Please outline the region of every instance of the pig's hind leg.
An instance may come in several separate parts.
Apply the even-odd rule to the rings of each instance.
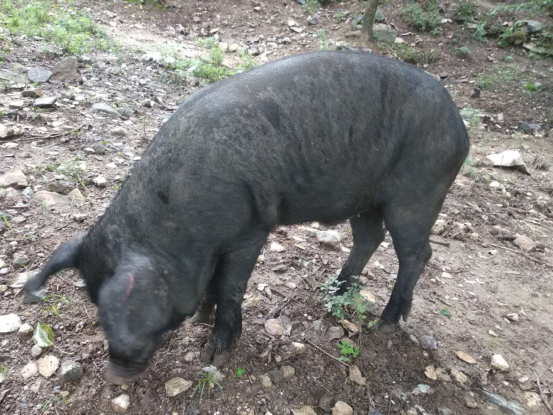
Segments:
[[[216,298],[215,285],[213,279],[207,288],[206,293],[204,297],[201,301],[194,315],[190,318],[189,322],[193,324],[203,323],[207,323],[211,322],[216,302]]]
[[[351,283],[351,276],[359,276],[370,258],[383,240],[385,235],[382,213],[377,209],[365,212],[355,216],[350,219],[350,225],[352,229],[353,239],[353,247],[347,260],[338,277],[338,281],[341,282],[338,294],[343,294]]]
[[[216,307],[215,322],[212,334],[201,357],[202,362],[207,362],[212,359],[215,366],[220,368],[227,362],[233,347],[238,343],[242,329],[242,321],[241,306],[246,287],[262,247],[268,235],[264,233],[261,235],[251,236],[245,241],[241,241],[234,246],[226,253],[220,256],[219,262],[213,279]]]

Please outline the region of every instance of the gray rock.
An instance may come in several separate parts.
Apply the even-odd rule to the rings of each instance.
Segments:
[[[325,393],[320,399],[319,403],[319,407],[324,411],[326,412],[330,412],[332,408],[334,401],[334,400],[333,396],[328,394],[329,393]]]
[[[14,255],[14,262],[13,260],[14,265],[21,267],[26,265],[29,264],[30,260],[30,259],[27,255],[21,254],[20,255],[19,253]]]
[[[282,369],[283,378],[284,380],[288,380],[292,379],[295,375],[295,368],[291,366],[283,366]]]
[[[21,110],[25,108],[25,104],[24,101],[20,100],[14,100],[16,101],[11,101],[9,104],[9,108],[17,110]]]
[[[44,83],[48,81],[52,75],[52,72],[45,68],[41,67],[34,67],[30,69],[29,69],[27,77],[33,82]]]
[[[533,123],[529,123],[520,121],[518,125],[525,133],[533,135],[541,129],[541,124]]]
[[[25,323],[21,325],[18,331],[18,335],[21,337],[27,337],[33,334],[33,327],[29,324]]]
[[[324,322],[321,320],[315,320],[313,323],[313,328],[314,332],[318,335],[322,334],[322,333],[324,329]]]
[[[16,170],[14,171],[5,173],[4,175],[0,175],[0,187],[9,187],[24,188],[28,186],[28,183],[26,177],[21,170]]]
[[[419,341],[415,335],[411,334],[409,337],[409,338],[414,344],[418,346],[419,345]]]
[[[34,192],[31,187],[27,187],[23,190],[22,195],[29,199],[30,199],[34,196]]]
[[[112,136],[123,137],[127,136],[128,134],[127,130],[126,130],[122,127],[115,127],[109,131]]]
[[[528,50],[535,53],[542,54],[550,56],[553,56],[553,46],[550,46],[540,45],[536,43],[532,42],[525,42],[524,44],[523,42],[523,47]]]
[[[423,384],[419,384],[412,392],[413,395],[427,394],[431,394],[433,393],[433,389],[429,386],[431,385]]]
[[[41,97],[43,94],[41,90],[37,89],[28,89],[21,92],[21,96],[27,98],[33,98],[33,99]]]
[[[397,36],[397,31],[388,26],[384,24],[375,24],[373,27],[373,34],[376,41],[388,43],[393,43]]]
[[[41,97],[39,98],[38,98],[34,101],[33,106],[39,108],[49,108],[53,107],[57,100],[57,97]]]
[[[313,25],[313,26],[318,24],[318,18],[315,16],[309,16],[307,19],[308,26],[309,25]]]
[[[126,394],[122,394],[116,398],[111,401],[111,408],[114,412],[119,413],[125,413],[127,410],[130,404],[130,399],[129,395]]]
[[[330,341],[342,338],[344,335],[344,330],[343,328],[339,326],[335,326],[328,329],[327,335],[327,339]]]
[[[273,383],[277,383],[281,382],[284,378],[284,375],[282,370],[278,369],[275,369],[267,373],[267,375],[271,381]]]
[[[260,379],[262,387],[267,388],[269,388],[273,386],[273,384],[269,376],[267,375],[262,375]]]
[[[110,115],[120,117],[120,113],[116,110],[110,106],[104,103],[96,103],[91,107],[91,111],[93,112],[106,113]]]
[[[351,26],[352,29],[361,29],[364,16],[364,14],[360,14],[352,19]]]
[[[97,187],[102,188],[106,188],[107,186],[107,180],[106,178],[102,176],[99,176],[94,179],[93,178],[93,182]]]
[[[483,399],[500,407],[503,412],[510,415],[524,415],[525,413],[524,409],[518,401],[514,400],[509,401],[499,395],[490,393],[482,389],[480,393]]]
[[[529,34],[533,34],[541,32],[543,30],[543,26],[540,22],[532,20],[521,20],[514,23],[513,27],[521,27],[519,28],[525,27],[527,31]]]
[[[288,266],[284,264],[279,264],[270,270],[276,273],[284,273],[288,270]]]
[[[52,74],[51,79],[69,82],[82,82],[83,80],[78,70],[78,61],[76,57],[71,56],[57,63],[52,70]]]
[[[57,370],[59,367],[59,360],[56,356],[50,355],[46,355],[37,361],[38,366],[38,370],[41,375],[46,378],[50,378]]]
[[[184,379],[179,377],[175,377],[165,383],[165,387],[166,393],[168,397],[174,397],[184,392],[192,387],[193,383]]]
[[[36,345],[34,345],[31,350],[31,354],[33,358],[37,358],[42,354],[43,350],[40,346]]]
[[[336,250],[340,250],[341,244],[341,239],[340,235],[337,231],[333,230],[327,231],[318,231],[316,234],[318,241],[322,244],[330,247]]]
[[[0,316],[0,333],[9,333],[17,331],[21,326],[21,318],[14,313]]]
[[[437,349],[437,343],[436,339],[431,336],[422,336],[420,340],[421,344],[421,347],[425,350],[433,350]]]
[[[83,371],[82,367],[78,362],[72,361],[67,361],[63,363],[62,362],[61,371],[62,383],[65,383],[75,381],[79,381],[83,375]]]
[[[476,408],[478,407],[478,403],[476,401],[473,397],[467,395],[464,399],[465,401],[465,405],[470,408]]]
[[[297,3],[301,5],[304,5],[305,4],[305,0],[296,0]]]
[[[38,367],[36,363],[34,362],[30,362],[22,369],[21,374],[24,380],[26,380],[37,375],[38,371]]]
[[[451,409],[447,408],[438,408],[438,414],[441,415],[454,415],[453,411]]]
[[[59,181],[49,181],[47,187],[48,191],[62,194],[66,194],[70,191],[72,186],[71,183],[67,182]]]
[[[57,193],[45,191],[40,191],[35,194],[33,199],[45,204],[47,208],[48,207],[65,208],[70,206],[70,200],[65,196],[61,195]]]

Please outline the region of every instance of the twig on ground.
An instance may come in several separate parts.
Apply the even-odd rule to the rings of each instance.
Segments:
[[[306,342],[328,356],[340,363],[347,367],[349,367],[351,366],[346,363],[333,356],[316,345],[310,341],[306,339]]]
[[[85,123],[80,126],[70,130],[64,132],[53,134],[47,136],[39,135],[30,135],[27,137],[23,137],[19,139],[38,139],[36,138],[47,139],[58,138],[72,133],[76,131],[79,131],[88,124]]]
[[[513,249],[494,244],[489,244],[490,246],[505,250],[519,255],[525,258],[538,264],[547,266],[553,269],[553,265],[546,262],[541,261],[523,253]]]
[[[541,386],[540,381],[538,376],[536,376],[537,384],[539,389],[539,393],[542,400],[544,404],[547,408],[550,413],[553,414],[553,410],[551,406],[548,401],[547,397]]]
[[[439,241],[433,239],[429,239],[430,243],[436,244],[448,247],[450,247],[450,243],[449,242],[445,242]]]

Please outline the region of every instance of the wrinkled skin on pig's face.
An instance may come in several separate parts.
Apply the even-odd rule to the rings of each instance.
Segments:
[[[170,302],[169,290],[162,278],[158,278],[154,269],[148,260],[138,255],[132,255],[133,264],[119,267],[114,277],[104,283],[100,290],[98,298],[98,312],[100,323],[108,342],[109,352],[109,365],[106,376],[109,381],[119,385],[132,382],[138,378],[147,367],[150,358],[161,344],[166,332],[175,328],[179,324],[173,322],[172,308]]]

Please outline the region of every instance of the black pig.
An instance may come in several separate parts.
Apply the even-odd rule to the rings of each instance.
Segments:
[[[358,276],[385,236],[385,225],[392,237],[399,262],[399,274],[390,299],[382,314],[383,329],[393,327],[410,313],[414,287],[431,253],[429,235],[448,191],[469,151],[467,131],[448,92],[433,77],[402,62],[361,52],[320,52],[297,55],[266,64],[202,89],[191,96],[161,128],[129,178],[102,218],[85,234],[58,248],[41,272],[24,286],[28,296],[36,294],[50,275],[64,268],[77,268],[85,279],[90,297],[98,306],[100,323],[109,342],[110,366],[107,379],[120,384],[137,378],[167,332],[195,313],[194,322],[206,318],[216,306],[215,325],[204,354],[218,366],[225,362],[242,329],[241,304],[246,285],[266,238],[274,227],[312,221],[335,223],[350,219],[355,244],[338,279],[347,283],[352,275]]]

